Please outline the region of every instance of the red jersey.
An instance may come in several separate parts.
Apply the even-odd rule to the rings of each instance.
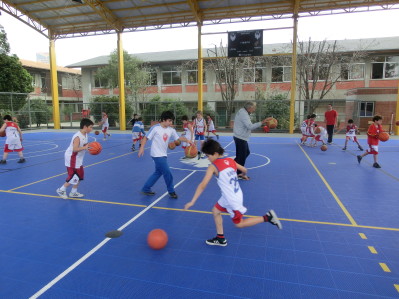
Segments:
[[[368,139],[368,144],[371,145],[378,145],[379,143],[378,134],[382,132],[383,132],[382,126],[378,124],[379,125],[375,125],[374,123],[372,124],[371,124],[367,131]]]
[[[332,111],[326,111],[325,113],[326,125],[335,125],[336,123],[337,117],[338,115],[336,111],[334,110],[330,110]]]

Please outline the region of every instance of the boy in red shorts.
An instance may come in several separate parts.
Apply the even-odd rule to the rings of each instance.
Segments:
[[[19,127],[16,123],[12,121],[12,117],[9,115],[5,115],[3,119],[4,123],[0,129],[0,133],[5,132],[6,136],[6,140],[4,148],[4,152],[2,160],[0,160],[0,164],[5,164],[9,153],[14,151],[18,153],[20,159],[19,159],[17,163],[24,163],[25,161],[23,154],[22,137],[22,132]]]
[[[363,157],[369,154],[373,154],[374,162],[373,167],[377,168],[381,168],[377,161],[378,159],[378,149],[379,141],[378,137],[379,133],[383,132],[382,125],[382,117],[378,115],[377,115],[372,118],[373,123],[370,126],[367,132],[369,149],[364,153],[362,155],[358,155],[357,158],[359,165]]]

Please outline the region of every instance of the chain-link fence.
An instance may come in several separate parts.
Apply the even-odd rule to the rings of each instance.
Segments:
[[[0,111],[1,115],[10,114],[16,118],[22,129],[53,128],[53,105],[50,98],[33,96],[29,94],[9,93],[0,93]],[[80,121],[83,117],[88,117],[98,124],[101,119],[101,112],[107,112],[111,129],[119,129],[120,125],[119,114],[119,106],[118,97],[103,97],[101,102],[84,103],[80,101],[60,102],[60,116],[61,128],[78,128]],[[196,116],[197,102],[186,102],[179,100],[174,101],[170,100],[166,101],[159,100],[142,103],[135,103],[133,106],[130,102],[126,102],[126,117],[127,129],[131,128],[130,121],[135,113],[141,116],[146,127],[150,126],[155,122],[159,121],[162,112],[168,110],[175,114],[177,127],[181,125],[181,119],[183,115],[187,115],[189,119]],[[341,100],[307,100],[295,102],[295,130],[299,131],[300,124],[308,115],[313,113],[317,115],[316,122],[324,123],[324,113],[327,109],[327,104],[332,104],[334,109],[338,112],[339,118],[337,131],[344,128],[348,119],[352,118],[357,125],[360,121],[359,116],[360,102]],[[270,100],[257,100],[257,110],[251,117],[253,122],[259,121],[270,116],[275,117],[279,123],[276,131],[288,132],[290,115],[290,100]],[[230,111],[225,103],[220,101],[204,101],[204,114],[210,114],[218,130],[231,129],[234,121],[234,117],[238,110],[244,106],[245,101],[233,101]]]

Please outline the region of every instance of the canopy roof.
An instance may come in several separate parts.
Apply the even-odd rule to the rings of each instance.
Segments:
[[[200,22],[204,25],[274,19],[289,18],[293,17],[295,9],[295,0],[107,0],[103,1],[97,0],[41,0],[37,1],[25,0],[0,0],[0,9],[10,14],[24,22],[46,36],[57,38],[103,34],[128,31],[195,26]],[[298,16],[304,16],[397,8],[398,0],[297,0]]]

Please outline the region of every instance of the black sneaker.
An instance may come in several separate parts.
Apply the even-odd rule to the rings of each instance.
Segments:
[[[24,163],[27,161],[23,158],[19,159],[20,160],[16,162],[18,163]]]
[[[362,159],[362,156],[358,155],[357,158],[359,165]]]
[[[378,163],[374,163],[373,166],[375,168],[381,168],[381,167]]]
[[[149,191],[150,192],[146,192],[142,191],[141,193],[144,195],[151,196],[155,195],[155,192]]]
[[[365,150],[360,146],[358,147],[360,151],[361,151]]]
[[[227,240],[224,238],[220,238],[216,237],[212,239],[206,240],[206,244],[211,245],[222,246],[224,246],[222,247],[227,246]]]
[[[275,210],[271,210],[265,214],[268,216],[268,221],[272,224],[277,226],[279,228],[277,229],[282,229],[282,225],[279,219],[274,211]]]
[[[169,197],[175,199],[179,198],[178,197],[178,195],[174,192],[170,193],[169,192]]]
[[[7,164],[7,161],[5,160],[0,160],[0,164]]]
[[[216,135],[217,139],[218,141],[219,139],[219,135]]]
[[[343,146],[342,150],[346,150],[348,148],[344,147]]]
[[[135,146],[134,145],[131,147],[132,151],[135,151]]]
[[[198,152],[198,160],[200,160],[201,156],[201,152],[199,150]]]

